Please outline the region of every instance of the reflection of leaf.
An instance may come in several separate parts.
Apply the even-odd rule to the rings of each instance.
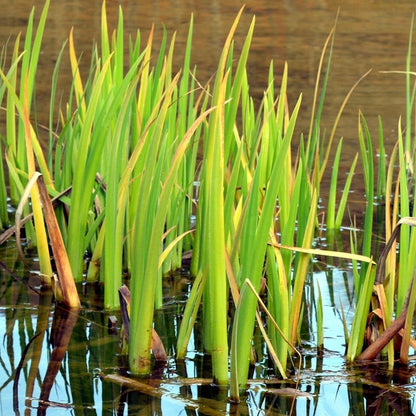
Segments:
[[[301,397],[312,398],[313,394],[295,389],[296,388],[285,387],[287,388],[267,388],[266,392],[275,395],[280,396]]]
[[[39,375],[39,369],[42,357],[42,348],[46,334],[49,328],[52,297],[52,291],[43,290],[39,296],[38,313],[35,333],[38,335],[31,348],[30,357],[30,366],[26,383],[26,389],[25,393],[26,397],[34,397],[35,385]]]
[[[191,410],[197,410],[203,414],[215,416],[220,416],[224,414],[223,412],[203,403],[200,399],[198,402],[174,393],[160,386],[154,387],[139,380],[130,378],[117,374],[105,374],[101,373],[100,375],[101,379],[127,387],[129,389],[134,390],[151,397],[162,398],[168,401],[176,401],[180,403],[185,407]]]
[[[18,404],[18,387],[20,375],[22,368],[26,358],[26,355],[32,342],[41,334],[39,333],[33,336],[25,347],[22,353],[22,356],[16,369],[13,386],[13,408],[17,415],[18,413],[19,415]]]
[[[52,331],[51,336],[53,348],[48,365],[40,393],[40,401],[38,414],[45,414],[46,410],[49,405],[49,395],[55,381],[56,376],[60,368],[68,347],[74,327],[78,319],[79,310],[75,309],[67,310],[63,308],[59,314],[57,310],[55,312],[52,324]]]

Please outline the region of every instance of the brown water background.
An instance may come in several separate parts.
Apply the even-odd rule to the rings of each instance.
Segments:
[[[176,55],[178,67],[182,59],[191,13],[195,20],[192,61],[196,65],[198,78],[204,82],[214,73],[224,40],[239,9],[246,4],[237,35],[236,45],[241,46],[251,20],[255,15],[256,21],[255,32],[248,64],[249,80],[252,95],[259,98],[266,87],[270,60],[274,61],[276,79],[278,83],[285,60],[289,68],[289,103],[293,106],[299,94],[303,93],[303,98],[298,130],[307,133],[317,70],[322,47],[339,13],[326,102],[322,125],[325,130],[330,131],[342,102],[353,84],[371,68],[371,73],[360,84],[350,99],[338,128],[336,138],[344,136],[344,149],[341,164],[346,171],[358,149],[357,126],[359,108],[366,117],[376,144],[378,139],[377,116],[382,116],[387,151],[391,149],[397,138],[397,125],[399,117],[405,115],[405,76],[398,74],[387,74],[380,71],[404,70],[406,59],[412,14],[416,8],[415,2],[386,0],[360,1],[290,0],[249,0],[245,2],[236,0],[203,2],[197,1],[107,1],[109,29],[113,30],[117,24],[119,4],[124,10],[125,33],[134,37],[139,28],[144,44],[153,23],[155,27],[156,46],[161,39],[164,25],[170,38],[177,31]],[[92,43],[100,38],[101,0],[86,0],[57,1],[51,0],[37,80],[38,120],[47,121],[51,76],[60,49],[73,26],[77,55],[83,54],[82,63],[88,68]],[[42,0],[28,0],[10,1],[0,0],[0,46],[25,30],[28,16],[33,5],[38,19],[44,4]],[[59,90],[64,94],[69,91],[71,79],[69,75],[68,52],[66,48],[60,77]]]

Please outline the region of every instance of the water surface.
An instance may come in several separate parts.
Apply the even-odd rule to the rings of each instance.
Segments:
[[[323,295],[325,347],[322,355],[317,355],[315,328],[302,333],[301,368],[298,380],[295,371],[286,383],[277,379],[266,358],[266,348],[260,336],[254,336],[254,346],[259,357],[264,356],[252,371],[250,378],[257,380],[250,383],[247,393],[239,405],[231,405],[227,400],[227,389],[222,391],[210,385],[209,362],[201,350],[201,328],[198,321],[192,334],[185,362],[175,362],[174,357],[176,332],[189,290],[186,271],[165,285],[165,307],[156,313],[155,326],[163,341],[170,358],[167,364],[155,368],[150,378],[138,380],[146,385],[146,394],[143,387],[120,385],[116,380],[100,379],[100,375],[118,375],[125,362],[119,351],[119,325],[115,331],[110,330],[107,323],[108,314],[102,312],[102,290],[98,285],[80,288],[83,308],[79,314],[69,313],[53,304],[51,292],[40,293],[39,280],[37,274],[24,272],[13,241],[1,248],[2,260],[0,270],[0,330],[3,335],[0,345],[0,415],[89,415],[93,416],[106,415],[221,415],[230,414],[253,415],[357,415],[390,414],[394,409],[399,416],[416,414],[414,369],[397,369],[393,374],[379,365],[371,367],[348,366],[345,361],[345,347],[340,306],[342,302],[350,326],[353,314],[352,298],[348,284],[351,279],[350,272],[332,268],[309,275],[306,287],[306,315],[311,323],[315,322],[313,293],[319,285]],[[293,397],[295,388],[302,394],[298,398]],[[4,269],[14,270],[14,278]],[[379,409],[379,413],[372,413],[374,408]]]
[[[139,28],[144,42],[153,24],[156,40],[161,38],[163,25],[170,36],[177,31],[176,52],[180,64],[192,12],[195,20],[192,61],[198,67],[197,74],[202,81],[207,80],[215,70],[224,39],[240,7],[246,5],[237,36],[237,46],[241,45],[252,17],[256,17],[255,32],[249,60],[249,82],[253,95],[260,96],[266,87],[269,63],[273,59],[278,82],[285,60],[289,66],[289,90],[292,106],[299,94],[303,94],[300,129],[307,130],[318,64],[323,45],[339,13],[323,125],[326,129],[330,130],[342,101],[354,83],[371,68],[371,73],[356,90],[350,100],[338,130],[338,135],[346,138],[344,160],[350,161],[357,148],[357,120],[359,108],[363,111],[377,138],[377,116],[382,115],[387,144],[392,146],[397,136],[397,123],[400,115],[404,115],[405,83],[403,75],[384,74],[379,71],[404,70],[412,15],[415,10],[414,2],[393,0],[360,2],[347,0],[337,2],[321,0],[307,1],[294,0],[278,1],[273,0],[239,1],[235,0],[202,2],[194,1],[171,2],[162,0],[148,2],[126,1],[107,1],[109,29],[113,30],[117,23],[119,4],[123,8],[126,34],[134,36]],[[63,42],[68,39],[69,31],[73,28],[77,52],[84,55],[82,61],[88,66],[92,42],[100,39],[101,0],[51,2],[38,75],[39,108],[47,108],[51,75],[57,55]],[[40,0],[22,0],[10,2],[0,0],[0,45],[24,29],[30,9],[34,4],[38,17],[44,3]],[[62,72],[61,89],[67,92],[69,80]]]

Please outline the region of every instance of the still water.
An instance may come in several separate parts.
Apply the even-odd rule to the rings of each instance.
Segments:
[[[270,61],[274,61],[277,82],[285,61],[289,67],[289,93],[293,105],[299,94],[303,94],[300,129],[307,130],[318,64],[322,47],[339,13],[333,56],[322,127],[330,130],[342,101],[354,83],[369,69],[373,70],[352,95],[338,129],[338,136],[345,138],[345,160],[350,161],[357,148],[357,117],[359,108],[363,111],[376,138],[377,116],[382,115],[387,145],[395,143],[398,118],[404,114],[405,83],[403,75],[381,73],[380,71],[403,70],[405,66],[411,20],[415,8],[414,1],[375,0],[370,1],[342,0],[338,1],[320,0],[267,0],[243,1],[235,0],[202,2],[188,0],[177,2],[162,0],[145,2],[144,1],[106,1],[110,31],[116,26],[119,5],[123,7],[126,33],[134,36],[139,28],[144,40],[154,23],[157,39],[162,37],[162,27],[165,26],[170,36],[177,31],[176,49],[179,63],[185,42],[191,12],[195,20],[192,61],[196,65],[200,81],[206,81],[215,71],[222,46],[232,22],[241,6],[247,5],[240,25],[236,45],[243,39],[254,14],[256,18],[255,32],[248,64],[250,85],[254,96],[260,96],[265,89]],[[63,42],[68,39],[69,31],[73,27],[77,53],[83,55],[82,61],[88,67],[92,41],[100,39],[101,0],[51,1],[38,76],[38,92],[39,110],[45,109],[46,118],[51,76],[55,61]],[[0,45],[24,29],[30,9],[35,4],[38,16],[43,6],[43,0],[24,0],[10,1],[0,0]],[[62,71],[61,78],[62,91],[67,91],[69,80]]]
[[[221,397],[225,394],[203,384],[189,386],[175,381],[182,377],[204,377],[203,359],[196,336],[183,366],[173,361],[148,383],[163,393],[161,398],[126,389],[99,377],[100,372],[111,375],[122,364],[118,355],[118,335],[108,330],[106,316],[100,309],[100,289],[88,287],[83,298],[83,311],[73,319],[62,320],[63,312],[50,307],[50,294],[40,294],[36,275],[26,276],[13,248],[1,247],[0,260],[25,282],[29,279],[30,287],[11,277],[4,269],[0,270],[0,331],[2,338],[0,345],[0,414],[93,415],[168,415],[235,414],[266,415],[290,414],[293,403],[294,414],[339,415],[388,414],[394,412],[405,415],[416,414],[414,379],[412,372],[390,374],[382,369],[351,369],[346,366],[344,356],[344,338],[340,313],[341,301],[351,323],[352,307],[346,289],[349,271],[329,268],[314,275],[310,283],[310,291],[318,280],[324,297],[325,355],[317,357],[314,338],[305,336],[300,389],[306,395],[295,399],[282,388],[294,388],[293,384],[253,384],[248,391],[247,401],[235,409]],[[269,62],[273,59],[278,81],[285,60],[289,67],[289,100],[293,103],[301,92],[303,97],[299,130],[307,131],[317,68],[322,47],[339,11],[327,96],[322,125],[330,130],[342,102],[352,85],[372,67],[372,72],[361,83],[351,97],[338,129],[338,136],[345,138],[343,165],[346,170],[358,147],[357,130],[358,109],[363,110],[375,138],[378,114],[382,116],[387,150],[397,139],[397,121],[404,114],[405,82],[403,75],[387,74],[381,71],[404,70],[411,19],[416,7],[412,1],[306,1],[247,0],[236,43],[244,37],[252,17],[256,15],[256,28],[249,61],[249,82],[253,94],[260,97],[266,86]],[[193,1],[171,2],[165,1],[141,2],[131,1],[107,1],[109,27],[115,28],[119,3],[123,7],[126,33],[134,35],[139,28],[144,39],[154,22],[157,40],[161,38],[163,24],[170,35],[177,30],[176,48],[180,62],[191,12],[195,19],[192,61],[198,68],[199,80],[206,81],[215,71],[221,47],[236,14],[243,2],[237,0],[201,2]],[[100,37],[101,1],[51,1],[38,75],[37,104],[40,122],[45,121],[48,113],[49,86],[55,61],[62,44],[73,26],[77,52],[88,67],[92,42]],[[42,1],[0,1],[0,46],[24,30],[31,7],[35,4],[37,16],[43,5]],[[179,316],[187,291],[186,286],[181,293],[167,293],[167,300],[173,296],[179,303],[166,314],[170,317]],[[170,335],[176,323],[160,314],[157,325]],[[64,97],[70,83],[69,73],[62,72],[59,84]],[[58,330],[61,324],[67,329],[73,324],[72,337],[66,341]],[[173,352],[175,342],[166,334],[165,345]],[[253,377],[264,376],[264,367],[254,369]],[[67,344],[63,356],[59,356],[59,343]],[[360,189],[357,181],[353,189]],[[199,411],[192,406],[199,403]]]
[[[70,313],[52,305],[52,293],[40,292],[38,277],[34,274],[28,277],[14,247],[11,241],[2,250],[0,273],[0,331],[2,335],[0,346],[0,414],[5,415],[91,416],[176,415],[318,415],[322,416],[373,415],[416,415],[415,388],[416,375],[413,368],[389,372],[380,365],[369,367],[355,367],[346,365],[344,356],[345,346],[341,313],[341,303],[346,313],[349,327],[353,316],[349,284],[351,277],[349,272],[328,267],[326,271],[316,272],[306,286],[306,314],[311,322],[315,322],[313,293],[319,283],[323,298],[325,343],[323,355],[318,355],[316,349],[315,329],[302,335],[301,369],[297,386],[295,373],[287,382],[277,379],[267,365],[266,348],[260,336],[255,335],[254,344],[257,355],[264,358],[252,371],[250,384],[244,400],[238,405],[232,405],[226,399],[228,393],[211,386],[206,370],[207,358],[201,351],[201,326],[196,323],[185,360],[177,363],[172,357],[165,365],[155,369],[149,379],[140,381],[140,386],[121,386],[118,380],[99,378],[103,374],[110,377],[119,374],[124,362],[118,352],[119,333],[109,328],[106,314],[102,310],[102,295],[100,287],[94,286],[80,288],[82,307],[80,314]],[[169,356],[173,357],[175,349],[175,335],[190,288],[184,271],[165,285],[165,307],[156,313],[155,326],[162,339]],[[295,387],[299,393],[298,397],[293,396]],[[13,270],[13,277],[7,270]]]

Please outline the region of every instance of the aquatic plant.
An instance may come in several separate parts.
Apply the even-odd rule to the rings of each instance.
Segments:
[[[8,166],[10,194],[11,201],[17,204],[23,196],[24,188],[36,171],[36,161],[46,178],[47,184],[51,185],[50,177],[45,167],[45,160],[37,136],[30,120],[31,107],[34,100],[35,78],[49,4],[46,0],[38,25],[36,33],[34,36],[34,8],[29,17],[23,51],[19,52],[20,35],[16,40],[13,51],[12,62],[7,74],[0,70],[2,81],[0,97],[1,99],[7,87],[6,124],[7,128],[6,137],[6,161]],[[31,192],[32,209],[36,231],[34,230],[31,222],[26,223],[27,240],[38,246],[40,269],[46,285],[50,284],[52,273],[46,232],[42,213],[38,188],[35,184]],[[6,184],[4,180],[0,183],[2,189],[3,201],[7,201],[5,188]],[[17,73],[20,69],[20,82],[19,84]],[[7,221],[3,210],[3,222]],[[28,206],[23,213],[29,213]],[[4,177],[4,172],[0,176]]]
[[[328,229],[340,229],[347,206],[347,198],[358,157],[354,159],[336,209],[339,163],[342,151],[342,139],[336,144],[336,130],[347,101],[362,78],[351,89],[343,101],[327,143],[321,135],[320,123],[328,80],[335,29],[326,38],[319,65],[309,131],[296,150],[293,144],[294,132],[301,106],[301,95],[293,104],[288,101],[289,69],[284,65],[280,85],[275,85],[275,67],[270,63],[268,83],[257,111],[250,93],[247,65],[255,20],[250,23],[239,57],[235,55],[234,38],[244,8],[239,11],[225,42],[212,85],[200,86],[191,64],[193,21],[191,17],[181,72],[174,73],[175,35],[169,44],[165,31],[157,56],[153,56],[153,29],[142,49],[140,33],[129,41],[127,56],[121,6],[117,28],[111,37],[108,32],[105,3],[102,7],[100,47],[95,44],[87,76],[82,71],[71,31],[68,44],[73,79],[67,105],[59,110],[59,124],[53,122],[58,72],[66,44],[61,48],[52,79],[48,153],[45,158],[40,149],[38,133],[30,118],[37,60],[49,2],[44,8],[32,51],[29,46],[33,27],[33,11],[29,22],[25,53],[20,55],[17,38],[9,71],[1,71],[0,99],[6,94],[8,142],[6,152],[11,204],[20,202],[27,182],[40,170],[49,193],[60,201],[53,224],[59,223],[62,237],[75,281],[103,281],[105,293],[105,309],[112,310],[120,308],[118,291],[126,274],[131,293],[128,351],[130,371],[147,376],[151,370],[151,345],[155,310],[163,304],[162,277],[180,266],[184,250],[192,251],[191,270],[194,280],[177,340],[177,359],[184,358],[191,331],[201,305],[205,352],[211,356],[213,381],[218,385],[231,385],[231,398],[238,402],[241,389],[246,386],[253,357],[253,335],[257,325],[265,339],[276,371],[285,379],[289,359],[300,343],[300,325],[308,312],[304,300],[305,285],[313,255],[345,257],[355,263],[354,282],[357,298],[357,312],[348,341],[348,358],[352,361],[361,353],[376,270],[371,259],[375,173],[371,137],[363,115],[359,115],[359,139],[367,200],[362,247],[353,241],[353,254],[313,249],[318,220],[318,204],[321,183],[335,146],[326,224]],[[35,187],[31,195],[36,224],[27,226],[27,236],[39,236],[38,246],[46,261],[41,264],[43,273],[51,275],[44,220]],[[396,311],[401,310],[410,287],[409,272],[415,265],[401,252],[400,286]],[[380,164],[377,195],[389,195],[392,189],[394,165]],[[408,217],[407,172],[401,168],[399,176],[401,198],[399,215]],[[400,247],[411,249],[415,243],[414,232],[409,230],[400,235]],[[397,153],[401,167],[408,164],[406,147],[399,136]],[[322,349],[323,316],[318,313],[318,348]],[[2,194],[7,195],[4,166],[0,164],[0,186]],[[397,187],[390,233],[395,223],[399,205]],[[394,292],[387,291],[388,309],[393,310]],[[258,310],[260,306],[267,319],[267,332]],[[327,62],[323,84],[319,85],[326,57]],[[389,254],[388,274],[395,264]],[[196,214],[195,229],[191,227],[191,214]],[[317,302],[318,311],[323,310],[319,296]],[[199,187],[197,198],[194,194],[195,182]],[[25,76],[18,82],[19,71]],[[380,148],[384,149],[380,131]],[[202,166],[197,169],[198,156]]]
[[[414,106],[415,87],[410,84],[413,23],[412,18],[405,71],[384,71],[391,73],[404,73],[406,77],[406,112],[405,125],[399,120],[397,129],[398,135],[397,142],[392,152],[388,166],[386,166],[382,123],[379,119],[379,143],[380,151],[377,186],[378,200],[385,200],[384,220],[386,243],[378,258],[376,270],[371,271],[361,267],[361,272],[354,271],[357,301],[360,306],[355,315],[349,338],[347,357],[349,361],[374,359],[380,354],[388,359],[391,370],[398,354],[402,363],[407,364],[409,357],[409,345],[414,343],[411,339],[412,321],[415,299],[414,279],[415,261],[414,257],[408,255],[415,249],[416,239],[414,218],[415,196],[415,183],[413,179],[414,143],[410,140],[414,127],[411,110]],[[370,253],[373,247],[372,229],[373,225],[373,200],[375,185],[375,164],[370,133],[363,115],[360,113],[359,134],[366,190],[366,208],[363,232],[362,253]],[[394,342],[394,338],[402,328],[401,339]],[[359,243],[355,241],[352,245],[357,252]]]

